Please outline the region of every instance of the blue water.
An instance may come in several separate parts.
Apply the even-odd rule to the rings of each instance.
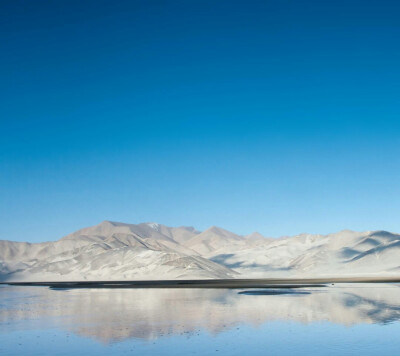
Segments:
[[[100,289],[52,290],[46,287],[0,287],[0,355],[68,355],[72,353],[94,355],[123,354],[154,355],[208,355],[280,355],[284,354],[307,355],[394,355],[400,352],[400,287],[396,285],[349,285],[345,284],[320,289],[306,288],[307,293],[273,294],[250,294],[235,290],[189,289],[140,289],[136,290]]]

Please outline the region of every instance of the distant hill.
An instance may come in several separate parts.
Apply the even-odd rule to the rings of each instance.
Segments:
[[[316,235],[304,234],[276,239],[266,238],[257,232],[246,236],[241,236],[215,226],[201,232],[191,227],[169,227],[155,223],[128,224],[105,221],[97,225],[79,230],[55,242],[33,243],[0,240],[0,280],[9,281],[121,280],[168,279],[256,278],[332,276],[348,276],[395,275],[400,273],[400,235],[384,231],[355,232],[347,230],[327,235]]]

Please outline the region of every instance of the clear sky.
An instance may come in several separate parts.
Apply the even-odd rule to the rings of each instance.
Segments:
[[[5,0],[0,3],[0,239],[27,241],[54,240],[80,228],[106,220],[134,223],[154,221],[168,225],[192,225],[201,230],[215,224],[244,235],[256,230],[267,236],[291,235],[303,232],[327,233],[345,229],[364,230],[383,229],[400,232],[400,3],[396,1],[320,1],[231,1],[126,1],[82,0],[33,1]]]

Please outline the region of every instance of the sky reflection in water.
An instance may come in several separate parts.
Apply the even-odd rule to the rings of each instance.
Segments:
[[[0,287],[0,354],[5,355],[22,353],[37,354],[61,354],[80,353],[84,347],[86,354],[129,353],[176,355],[217,353],[229,355],[250,354],[281,354],[285,353],[306,354],[396,354],[400,349],[400,343],[397,337],[400,327],[400,287],[396,285],[336,285],[325,288],[297,290],[266,290],[172,289],[88,289],[52,290],[46,287]]]

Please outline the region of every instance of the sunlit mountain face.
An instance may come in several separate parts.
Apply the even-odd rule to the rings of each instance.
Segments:
[[[357,232],[346,230],[327,235],[317,235],[305,234],[277,239],[264,237],[258,233],[242,236],[215,226],[203,231],[198,231],[191,227],[169,227],[155,223],[129,224],[105,221],[97,225],[79,230],[54,242],[30,243],[0,241],[0,281],[32,281],[117,280],[208,279],[295,277],[370,276],[396,276],[400,269],[399,255],[400,251],[400,235],[384,231]]]

